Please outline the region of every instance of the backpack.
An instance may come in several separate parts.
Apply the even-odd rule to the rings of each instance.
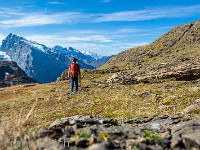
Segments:
[[[78,76],[78,71],[79,67],[78,69],[78,64],[74,63],[71,64],[70,76],[75,77],[73,76]]]

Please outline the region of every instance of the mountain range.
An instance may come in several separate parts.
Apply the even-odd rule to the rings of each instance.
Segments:
[[[81,68],[92,69],[94,69],[104,64],[111,56],[109,57],[104,57],[101,59],[98,58],[97,54],[96,54],[92,52],[84,51],[82,52],[71,47],[67,48],[64,48],[60,46],[56,46],[52,48],[49,48],[42,44],[28,40],[15,34],[10,33],[2,42],[2,44],[0,48],[0,60],[6,59],[9,60],[16,62],[20,68],[25,71],[27,75],[38,81],[40,83],[47,83],[55,81],[61,74],[72,62],[73,57],[76,57],[78,60],[79,65],[80,63]]]

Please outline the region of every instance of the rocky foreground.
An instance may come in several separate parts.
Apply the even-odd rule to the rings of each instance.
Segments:
[[[123,149],[128,149],[142,150],[146,149],[150,150],[171,149],[175,149],[179,150],[186,149],[191,149],[196,150],[200,149],[200,118],[193,118],[189,116],[181,115],[167,116],[169,115],[156,116],[148,116],[140,117],[134,120],[128,120],[124,122],[119,123],[117,120],[100,118],[98,117],[83,116],[77,115],[79,116],[75,116],[59,119],[58,119],[51,124],[49,128],[41,129],[37,132],[32,133],[32,135],[26,136],[23,140],[31,142],[30,146],[34,149],[64,149],[79,150],[83,149],[92,150]]]

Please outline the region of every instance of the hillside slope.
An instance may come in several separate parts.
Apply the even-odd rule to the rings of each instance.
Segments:
[[[177,79],[184,79],[188,80],[195,79],[200,77],[200,19],[198,21],[175,27],[165,34],[160,37],[152,43],[148,45],[132,48],[128,50],[122,52],[118,54],[113,57],[104,65],[97,69],[103,69],[110,68],[114,67],[119,69],[122,71],[126,78],[133,82],[138,81],[155,79],[156,78],[165,78],[174,77]]]

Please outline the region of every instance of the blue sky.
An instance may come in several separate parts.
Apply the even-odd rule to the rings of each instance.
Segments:
[[[0,0],[0,41],[10,33],[14,33],[24,37],[29,40],[36,41],[49,47],[52,47],[58,45],[65,47],[69,47],[70,46],[82,51],[87,50],[93,51],[101,55],[110,55],[115,54],[127,49],[134,47],[151,43],[160,36],[165,33],[173,27],[191,22],[194,22],[200,19],[200,0],[119,0],[33,0]]]

